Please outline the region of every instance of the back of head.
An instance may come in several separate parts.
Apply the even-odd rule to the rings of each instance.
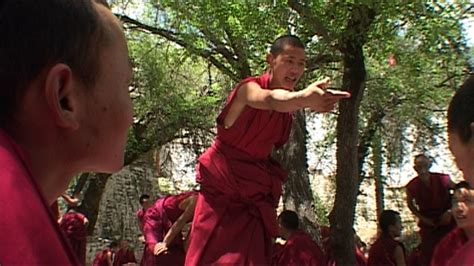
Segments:
[[[280,53],[284,51],[286,45],[298,48],[305,49],[305,47],[303,43],[297,36],[291,35],[284,35],[279,37],[275,40],[270,48],[270,53],[275,56],[279,55]]]
[[[69,66],[77,77],[87,86],[93,86],[99,69],[99,48],[105,35],[105,29],[92,0],[0,0],[0,35],[2,39],[0,43],[0,126],[4,126],[13,117],[21,99],[30,83],[47,68],[59,63],[63,63]]]
[[[287,229],[290,230],[298,230],[299,228],[299,221],[298,216],[294,211],[286,210],[280,214],[278,218],[281,225],[282,226]]]
[[[400,219],[400,215],[398,212],[391,210],[383,210],[381,214],[379,220],[379,224],[381,229],[384,234],[388,234],[390,225],[395,225]]]
[[[460,89],[456,92],[450,103],[448,110],[448,131],[453,133],[457,133],[463,143],[467,143],[472,138],[472,133],[471,124],[474,123],[474,74],[471,74],[467,80],[463,84]]]

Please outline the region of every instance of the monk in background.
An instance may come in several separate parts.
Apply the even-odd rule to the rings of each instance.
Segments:
[[[115,241],[111,241],[104,250],[97,252],[92,264],[92,266],[113,266],[114,257],[118,247],[118,243]]]
[[[113,262],[113,266],[132,265],[136,265],[137,261],[135,257],[135,255],[134,250],[130,248],[128,240],[124,239],[123,238],[120,242],[118,251],[115,254]]]
[[[422,265],[429,265],[431,260],[434,249],[438,242],[456,226],[451,214],[451,203],[449,190],[453,188],[455,184],[450,179],[449,175],[445,174],[435,173],[429,171],[431,166],[431,159],[423,154],[418,154],[414,160],[414,169],[419,174],[406,185],[407,200],[407,204],[412,213],[418,218],[419,233],[421,238],[420,249],[420,260]]]
[[[80,264],[60,230],[56,219],[50,210],[50,206],[67,188],[73,177],[82,172],[95,172],[114,173],[123,167],[124,151],[129,127],[133,121],[129,86],[132,75],[126,40],[120,22],[107,7],[89,0],[2,0],[0,6],[0,207],[2,214],[0,221],[0,265],[76,265]]]
[[[324,255],[318,244],[314,242],[310,235],[299,229],[299,220],[297,214],[293,211],[285,210],[278,216],[279,232],[279,236],[280,236],[287,241],[283,246],[278,248],[274,252],[271,265],[295,265],[293,266],[304,265],[321,266],[325,265],[324,260]]]
[[[139,240],[143,243],[143,250],[141,258],[140,265],[145,265],[145,263],[148,259],[148,256],[152,256],[153,255],[152,251],[148,252],[147,249],[146,243],[143,230],[144,222],[144,217],[147,209],[153,206],[153,203],[149,194],[142,194],[139,198],[139,203],[141,207],[137,210],[136,215],[138,220],[138,224],[141,232],[141,236],[139,236]]]
[[[159,199],[150,207],[145,212],[143,223],[143,228],[146,244],[146,260],[143,261],[143,265],[151,266],[154,265],[183,265],[185,257],[185,241],[182,232],[184,226],[192,220],[194,214],[196,201],[197,191],[191,191],[175,195],[166,196]]]
[[[395,239],[400,237],[402,228],[400,215],[398,212],[391,210],[383,210],[379,219],[379,223],[381,234],[370,248],[369,251],[368,261],[367,265],[372,266],[387,265],[402,266],[406,266],[406,258],[405,249],[402,243]]]
[[[273,43],[267,56],[269,71],[261,75],[244,79],[232,90],[222,111],[217,119],[217,135],[212,145],[199,157],[196,169],[196,180],[201,185],[192,226],[190,244],[186,259],[186,265],[225,264],[229,265],[270,264],[272,255],[272,238],[276,237],[278,232],[276,208],[282,192],[282,183],[287,179],[287,172],[270,156],[274,147],[278,148],[287,142],[292,127],[292,112],[306,108],[320,112],[326,112],[333,109],[338,100],[350,97],[350,93],[326,89],[330,81],[328,78],[316,82],[301,91],[294,90],[305,69],[306,58],[304,44],[296,36],[286,35],[279,38]]]

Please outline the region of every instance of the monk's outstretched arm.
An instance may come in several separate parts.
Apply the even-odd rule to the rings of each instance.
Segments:
[[[253,82],[245,83],[238,89],[236,97],[230,108],[228,113],[225,118],[224,123],[225,127],[230,127],[237,119],[247,105],[253,108],[265,110],[272,110],[280,112],[293,112],[305,108],[309,108],[314,111],[321,112],[327,112],[333,109],[334,105],[341,99],[350,97],[349,92],[334,90],[325,90],[330,81],[329,77],[322,80],[314,82],[306,88],[300,91],[291,91],[277,88],[272,90],[262,89],[259,84]]]
[[[171,227],[166,234],[162,242],[155,245],[154,254],[158,255],[166,251],[168,246],[171,244],[174,239],[182,230],[185,225],[193,218],[196,202],[196,196],[194,195],[185,199],[186,203],[183,207],[185,211],[181,215]]]

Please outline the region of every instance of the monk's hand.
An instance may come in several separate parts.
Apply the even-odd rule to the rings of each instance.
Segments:
[[[156,256],[162,254],[160,253],[165,253],[166,255],[168,248],[165,242],[160,242],[156,244],[155,243],[154,251],[154,255]]]
[[[349,92],[331,89],[327,89],[330,83],[330,78],[324,78],[323,80],[317,81],[313,83],[303,90],[303,96],[308,107],[312,110],[318,112],[328,112],[334,109],[337,102],[341,99],[348,98],[351,96]]]

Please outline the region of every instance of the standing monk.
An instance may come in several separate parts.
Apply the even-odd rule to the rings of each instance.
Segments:
[[[217,119],[217,136],[213,144],[199,157],[197,167],[197,181],[201,186],[192,227],[190,244],[186,259],[186,265],[221,264],[233,265],[240,264],[268,264],[271,260],[272,237],[277,235],[276,208],[287,173],[270,155],[273,148],[282,146],[288,139],[291,129],[293,112],[307,107],[315,111],[324,112],[332,110],[339,99],[350,97],[349,93],[325,89],[329,82],[328,78],[314,83],[300,91],[293,91],[304,71],[306,59],[304,45],[297,37],[288,35],[278,38],[272,45],[267,60],[270,70],[260,76],[247,78],[239,83],[231,93],[223,110]]]
[[[414,160],[414,169],[419,174],[406,185],[407,201],[408,207],[419,220],[418,224],[419,228],[419,233],[421,238],[420,251],[420,258],[422,265],[429,265],[435,247],[442,238],[454,228],[455,224],[450,211],[451,205],[449,189],[454,187],[454,183],[450,180],[449,175],[430,172],[431,162],[430,158],[423,154],[418,154]]]
[[[60,230],[56,220],[49,207],[65,191],[73,177],[81,172],[115,172],[122,168],[127,131],[133,121],[129,85],[132,74],[126,41],[119,20],[104,6],[88,0],[1,0],[0,5],[0,208],[2,214],[0,221],[0,265],[79,265],[78,261]]]
[[[185,246],[182,233],[183,227],[192,220],[194,213],[196,201],[196,190],[175,195],[168,196],[158,199],[152,207],[148,208],[145,214],[143,222],[143,228],[146,244],[146,256],[144,253],[145,260],[143,260],[143,265],[151,266],[154,265],[183,265],[185,256]]]
[[[136,213],[136,215],[138,220],[138,224],[142,235],[139,238],[142,243],[144,243],[143,250],[141,258],[140,265],[145,265],[146,261],[148,260],[148,256],[152,256],[154,254],[150,251],[148,253],[143,230],[144,222],[144,217],[147,209],[153,206],[153,202],[151,200],[150,196],[147,194],[143,194],[139,197],[139,201],[141,208],[140,207]]]

